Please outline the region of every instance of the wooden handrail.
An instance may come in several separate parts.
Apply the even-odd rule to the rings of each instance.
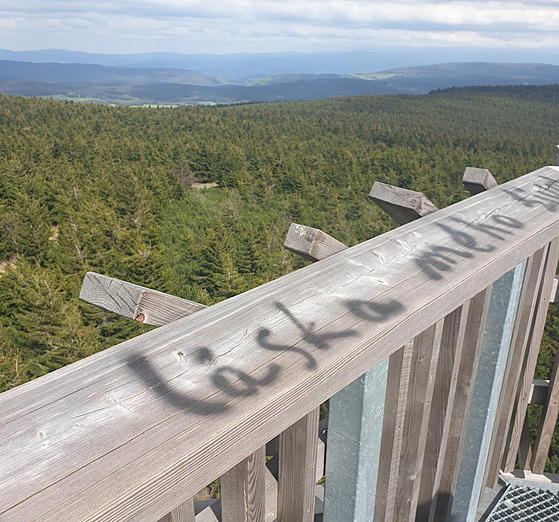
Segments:
[[[150,521],[159,518],[271,439],[353,380],[466,301],[559,235],[559,168],[547,167],[344,251],[315,264],[83,360],[0,395],[0,479],[2,486],[0,517],[3,521],[91,520]]]

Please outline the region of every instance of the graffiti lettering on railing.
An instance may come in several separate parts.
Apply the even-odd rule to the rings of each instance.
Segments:
[[[553,213],[559,209],[559,187],[556,181],[543,176],[539,178],[544,182],[547,182],[547,185],[536,185],[535,188],[526,193],[523,189],[519,188],[511,189],[503,189],[505,193],[526,207],[533,207],[540,204]]]
[[[385,321],[395,314],[404,310],[405,308],[400,302],[393,300],[386,302],[371,301],[371,302],[356,300],[350,300],[345,303],[354,315],[360,318],[368,321],[381,322]]]
[[[449,234],[454,242],[463,249],[459,249],[448,246],[432,246],[414,260],[429,278],[437,280],[443,279],[441,273],[452,270],[452,265],[456,265],[459,257],[469,259],[474,257],[474,252],[487,253],[496,250],[496,245],[487,245],[483,247],[478,244],[479,237],[477,238],[464,230],[467,228],[473,231],[481,232],[498,240],[503,241],[516,229],[522,228],[522,223],[516,219],[500,215],[490,215],[491,223],[467,223],[455,217],[451,220],[466,225],[459,230],[438,222],[437,226]]]
[[[289,318],[305,336],[303,341],[314,346],[319,349],[328,349],[332,340],[340,338],[355,336],[358,333],[353,330],[349,330],[337,332],[319,333],[313,331],[314,323],[310,323],[308,327],[303,324],[281,303],[276,303],[276,308],[286,314]],[[267,340],[272,332],[267,328],[261,328],[257,334],[257,340],[260,345],[266,349],[280,351],[289,351],[298,353],[304,357],[307,361],[306,366],[310,369],[316,368],[316,360],[309,352],[298,346],[276,344],[272,343]]]

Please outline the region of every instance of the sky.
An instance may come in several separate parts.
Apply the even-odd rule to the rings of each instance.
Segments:
[[[105,53],[159,52],[200,53],[267,52],[297,51],[301,52],[367,50],[390,48],[470,48],[506,51],[512,54],[517,50],[525,50],[536,58],[540,51],[559,53],[559,0],[489,1],[448,1],[394,0],[388,1],[338,0],[134,0],[0,0],[0,48],[18,51],[52,48]]]

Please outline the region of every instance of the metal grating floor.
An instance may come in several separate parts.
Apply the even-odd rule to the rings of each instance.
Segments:
[[[519,484],[511,483],[506,488],[504,492],[496,504],[484,520],[484,522],[532,521],[540,521],[559,522],[559,492],[545,489],[529,487]]]

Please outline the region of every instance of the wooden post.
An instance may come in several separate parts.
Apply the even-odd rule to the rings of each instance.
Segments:
[[[492,175],[489,170],[481,168],[467,167],[464,172],[462,180],[465,190],[469,192],[471,196],[481,193],[497,186],[498,184]]]
[[[89,271],[85,276],[80,294],[80,300],[126,317],[157,326],[163,326],[208,307],[204,305]],[[261,448],[242,461],[222,476],[222,510],[224,522],[260,522],[264,520],[264,501],[265,489],[264,484],[265,448]],[[193,500],[189,499],[162,518],[159,522],[189,522],[194,520]]]

